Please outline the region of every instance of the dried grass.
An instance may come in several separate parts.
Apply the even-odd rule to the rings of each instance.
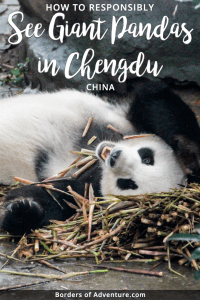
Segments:
[[[25,256],[28,261],[46,261],[53,258],[60,259],[87,257],[94,257],[97,264],[107,261],[113,262],[118,261],[151,261],[157,262],[164,261],[175,260],[181,265],[188,264],[188,258],[195,247],[199,246],[197,242],[190,243],[178,241],[173,241],[167,244],[167,238],[175,233],[191,233],[196,225],[200,222],[200,186],[193,184],[190,187],[174,190],[168,193],[153,194],[134,196],[109,196],[97,199],[93,193],[92,187],[89,188],[89,199],[78,194],[69,187],[68,190],[78,200],[77,214],[64,222],[58,221],[52,221],[52,224],[43,228],[37,230],[23,237],[17,251],[20,257]],[[194,260],[190,263],[197,271],[200,265],[199,261]],[[8,237],[4,234],[4,238]]]

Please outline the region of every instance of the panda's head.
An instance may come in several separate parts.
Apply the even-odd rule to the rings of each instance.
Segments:
[[[109,194],[122,195],[131,195],[156,192],[164,192],[168,191],[172,188],[178,187],[184,180],[184,173],[174,154],[172,149],[162,140],[156,136],[145,137],[132,139],[122,141],[115,143],[107,141],[102,142],[97,146],[96,153],[102,164],[102,168],[101,191],[103,195]]]

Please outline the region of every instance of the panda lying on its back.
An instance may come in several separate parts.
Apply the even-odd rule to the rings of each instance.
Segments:
[[[66,191],[69,184],[78,193],[83,194],[85,183],[92,183],[96,197],[107,194],[119,194],[124,195],[166,191],[184,182],[185,173],[199,175],[200,159],[200,131],[194,115],[187,105],[176,95],[163,85],[155,83],[147,83],[144,89],[136,90],[136,97],[131,103],[121,106],[113,106],[90,94],[67,90],[51,94],[26,95],[0,100],[0,182],[4,184],[12,183],[14,175],[34,181],[40,181],[58,173],[64,169],[74,161],[74,155],[69,151],[84,148],[95,148],[99,161],[77,179],[67,179],[54,183],[54,187]],[[56,192],[52,192],[59,203],[53,200],[44,188],[36,186],[26,186],[11,191],[6,198],[5,203],[6,209],[1,210],[1,217],[2,227],[11,233],[22,234],[43,225],[52,219],[64,220],[73,214],[74,210],[67,205],[65,200],[73,202],[73,197]],[[122,141],[122,135],[129,135],[146,132],[155,134],[163,138],[165,142],[157,136],[152,136]],[[93,116],[93,122],[86,136],[81,137],[87,121]],[[120,133],[115,132],[107,128],[108,123],[118,129]],[[97,136],[96,140],[88,147],[87,142],[93,136]],[[105,157],[105,161],[101,158],[103,153]]]
[[[97,155],[102,161],[102,167],[101,190],[102,194],[129,195],[168,191],[172,188],[178,187],[182,183],[184,183],[184,172],[180,165],[177,161],[172,149],[162,140],[156,136],[150,136],[148,137],[138,138],[115,143],[105,142],[100,143],[97,148]],[[106,146],[112,149],[107,156],[105,163],[101,156],[102,151]]]

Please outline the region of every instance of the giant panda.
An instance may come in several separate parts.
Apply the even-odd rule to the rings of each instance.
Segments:
[[[194,114],[186,104],[164,84],[148,82],[141,88],[135,89],[135,95],[133,99],[120,105],[110,104],[91,94],[72,90],[65,90],[54,93],[42,93],[34,95],[22,95],[11,98],[0,100],[0,183],[5,184],[11,184],[15,175],[35,182],[42,181],[60,172],[72,163],[76,159],[70,151],[85,148],[96,150],[97,162],[76,180],[69,174],[66,178],[52,182],[55,189],[67,191],[67,186],[71,186],[73,190],[83,195],[86,182],[92,184],[96,197],[108,194],[123,195],[132,195],[166,191],[184,184],[186,176],[198,179],[200,164],[200,130]],[[21,235],[46,224],[51,220],[64,220],[72,215],[76,211],[67,203],[75,201],[71,195],[53,191],[49,194],[45,188],[35,185],[28,185],[20,188],[11,190],[5,199],[1,212],[1,225],[3,229],[11,233]],[[92,117],[93,121],[86,135],[82,136],[87,120]],[[144,134],[139,138],[123,140],[123,135],[133,135],[135,134]],[[87,142],[95,135],[96,139],[89,147]],[[112,130],[108,127],[110,123],[117,131]],[[151,134],[145,136],[145,132]]]

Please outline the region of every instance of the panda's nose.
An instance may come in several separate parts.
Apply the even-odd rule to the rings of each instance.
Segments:
[[[110,162],[110,166],[113,167],[114,166],[116,161],[120,155],[122,151],[123,150],[115,150],[117,151],[113,151],[110,155],[109,162]]]

